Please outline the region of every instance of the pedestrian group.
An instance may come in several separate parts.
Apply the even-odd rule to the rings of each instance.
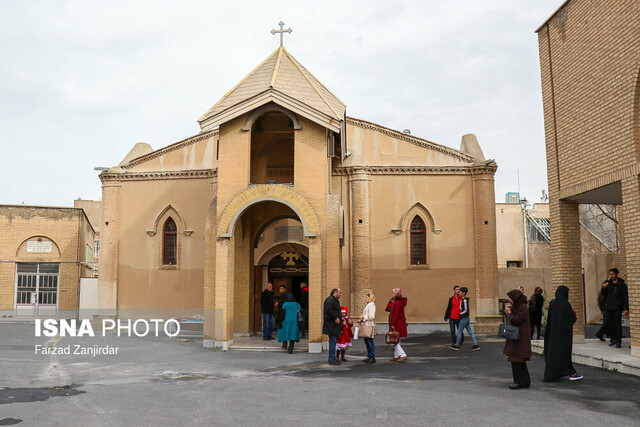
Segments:
[[[542,287],[536,287],[528,300],[522,286],[507,293],[509,303],[504,307],[512,333],[506,338],[503,352],[511,364],[513,381],[509,388],[513,390],[530,388],[531,382],[527,364],[532,355],[531,339],[540,339],[545,302]],[[356,324],[350,319],[348,307],[340,305],[341,288],[334,288],[323,304],[323,333],[329,337],[328,364],[337,365],[347,361],[346,352],[352,345],[352,339],[360,337],[364,339],[367,355],[363,363],[372,364],[376,363],[375,333],[376,299],[372,292],[365,295],[366,305]],[[577,316],[569,301],[569,287],[559,286],[556,290],[555,297],[549,304],[546,324],[544,330],[544,357],[545,361],[544,382],[551,382],[566,378],[577,380],[584,378],[575,369],[572,362],[573,328]],[[627,284],[618,275],[618,270],[614,268],[609,271],[609,279],[602,283],[599,299],[600,308],[604,317],[603,326],[595,335],[603,342],[605,334],[610,340],[610,345],[620,348],[622,337],[622,315],[628,316],[629,305]],[[294,295],[287,293],[284,286],[280,286],[280,297],[276,304],[278,311],[278,323],[277,340],[292,354],[295,343],[300,341],[308,321],[309,289],[304,281],[301,286],[300,303],[296,302]],[[455,285],[444,315],[444,320],[449,323],[451,338],[450,350],[459,351],[464,341],[464,330],[472,341],[471,351],[479,351],[480,347],[470,323],[470,305],[467,287]],[[408,336],[408,330],[405,312],[407,301],[400,288],[394,288],[385,309],[389,314],[389,328],[384,341],[394,346],[394,355],[391,361],[401,363],[408,359],[400,341]],[[261,296],[261,301],[264,340],[273,340],[274,318],[273,285],[269,282]],[[355,336],[352,328],[356,325]]]

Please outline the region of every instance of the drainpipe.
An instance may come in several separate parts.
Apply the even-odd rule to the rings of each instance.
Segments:
[[[524,198],[521,203],[522,207],[523,219],[523,223],[524,245],[524,259],[525,263],[524,267],[528,269],[528,242],[527,223],[526,212],[527,202],[526,198]]]

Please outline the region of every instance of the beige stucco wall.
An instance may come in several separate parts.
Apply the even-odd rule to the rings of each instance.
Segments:
[[[497,240],[498,267],[502,268],[507,266],[507,261],[518,261],[522,263],[522,267],[524,267],[524,249],[523,214],[520,204],[496,203]]]
[[[85,213],[96,233],[99,234],[101,223],[101,201],[88,200],[76,199],[74,202],[74,207],[83,209]]]
[[[204,228],[207,209],[213,196],[211,179],[171,179],[161,180],[126,181],[121,183],[120,216],[118,252],[119,256],[118,277],[118,309],[144,309],[153,308],[174,309],[188,315],[201,312],[203,296]],[[178,266],[162,266],[162,226],[170,215],[178,226]]]
[[[525,262],[525,252],[524,219],[521,205],[514,203],[496,203],[496,210],[497,245],[498,263],[498,268],[505,268],[507,265],[507,261],[517,261],[521,262],[521,267],[527,266]],[[543,242],[528,242],[528,268],[542,268],[551,266],[550,255],[550,244]],[[529,210],[529,214],[536,218],[549,218],[549,207],[548,203],[537,203]]]
[[[405,296],[410,300],[405,313],[410,322],[442,322],[443,315],[454,284],[466,285],[470,290],[473,313],[475,317],[475,257],[471,175],[370,175],[372,268],[372,288],[378,299],[377,321],[386,323],[389,315],[383,311],[393,287],[401,287]],[[404,216],[418,202],[425,206],[433,218],[435,227],[427,223],[428,257],[428,268],[409,266],[409,237],[408,228],[413,215]],[[342,287],[349,289],[349,251],[342,250]],[[334,187],[340,186],[343,194],[348,194],[347,176],[334,177]],[[345,221],[345,248],[349,248],[350,222]],[[349,203],[344,203],[345,219],[351,216]],[[437,234],[433,233],[434,228],[441,231]]]
[[[352,154],[344,160],[343,166],[372,165],[405,166],[469,166],[469,161],[453,155],[457,150],[427,141],[419,143],[412,143],[402,138],[412,139],[396,131],[373,124],[369,125],[366,121],[358,120],[358,124],[348,123],[347,128],[347,142],[348,148]]]
[[[139,172],[152,171],[177,171],[207,169],[215,169],[217,166],[217,160],[216,156],[218,135],[216,130],[202,137],[193,137],[184,141],[197,140],[192,143],[186,143],[182,141],[176,143],[157,151],[157,155],[150,155],[148,160],[136,164],[127,170]]]
[[[525,293],[528,297],[532,294],[535,287],[541,287],[545,292],[546,296],[553,298],[553,292],[551,278],[551,268],[528,268],[498,268],[498,283],[499,287],[498,296],[501,300],[508,298],[506,293],[520,286],[525,287]]]

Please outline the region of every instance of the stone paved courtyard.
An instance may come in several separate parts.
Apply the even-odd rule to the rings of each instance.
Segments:
[[[576,382],[542,383],[543,359],[535,354],[529,366],[533,382],[531,390],[511,391],[507,389],[511,376],[510,366],[501,352],[501,343],[489,337],[480,337],[481,351],[471,353],[466,342],[459,353],[447,349],[448,337],[444,335],[415,336],[407,339],[404,346],[409,358],[404,364],[390,363],[391,350],[377,337],[378,364],[363,365],[364,343],[358,340],[347,356],[352,360],[338,367],[325,364],[326,354],[263,352],[213,352],[203,349],[199,341],[179,342],[156,338],[132,338],[109,336],[102,338],[63,338],[56,345],[110,345],[119,348],[117,355],[92,357],[85,355],[34,355],[34,346],[49,339],[33,337],[33,324],[0,324],[0,425],[231,425],[281,425],[295,423],[302,425],[559,425],[636,425],[640,412],[640,378],[589,367],[576,366],[585,378]]]

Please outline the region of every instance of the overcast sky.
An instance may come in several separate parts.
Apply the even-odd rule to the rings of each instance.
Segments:
[[[486,157],[497,160],[496,199],[503,202],[506,191],[517,191],[519,168],[521,193],[534,202],[547,187],[540,75],[536,28],[553,13],[563,0],[339,1],[87,1],[37,1],[3,0],[0,4],[0,176],[0,204],[24,204],[70,206],[77,197],[99,200],[102,191],[94,166],[117,166],[136,142],[148,142],[155,150],[200,132],[196,120],[279,45],[279,37],[269,34],[281,19],[294,33],[285,35],[285,48],[347,105],[347,114],[399,130],[410,129],[412,134],[458,149],[462,135],[475,132]]]

